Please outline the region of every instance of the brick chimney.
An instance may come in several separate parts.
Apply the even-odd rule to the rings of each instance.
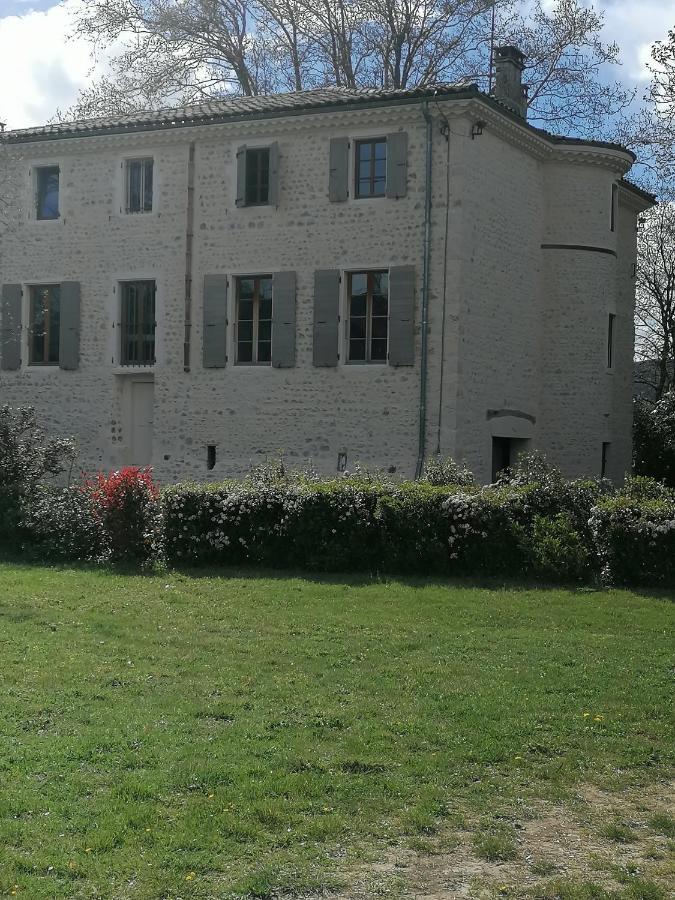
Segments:
[[[515,46],[503,46],[494,49],[495,83],[492,95],[512,111],[523,118],[527,117],[527,88],[522,83],[522,74],[525,58],[524,54]]]

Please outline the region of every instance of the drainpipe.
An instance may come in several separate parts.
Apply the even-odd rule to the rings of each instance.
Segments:
[[[429,112],[428,101],[422,103],[422,110],[426,125],[425,203],[422,293],[421,326],[422,333],[421,348],[418,454],[415,475],[415,479],[420,479],[424,466],[426,438],[427,378],[429,284],[431,239],[431,188],[432,166],[432,133],[433,119]]]

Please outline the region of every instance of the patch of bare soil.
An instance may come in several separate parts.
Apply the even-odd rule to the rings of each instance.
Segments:
[[[514,810],[513,815],[500,818],[510,837],[513,858],[501,862],[482,859],[475,840],[492,826],[483,820],[473,823],[469,829],[429,843],[428,853],[398,848],[367,870],[355,873],[350,891],[335,896],[335,900],[368,900],[379,897],[439,900],[535,897],[555,898],[556,893],[550,886],[560,879],[579,885],[591,881],[608,891],[621,891],[633,879],[642,879],[660,887],[666,896],[675,898],[675,863],[672,839],[664,835],[658,816],[675,816],[675,782],[664,782],[642,790],[611,793],[589,785],[582,786],[573,801],[562,806],[538,802]]]

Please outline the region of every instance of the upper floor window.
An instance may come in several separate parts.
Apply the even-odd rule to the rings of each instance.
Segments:
[[[614,232],[616,228],[616,223],[618,207],[618,184],[612,184],[611,193],[610,227],[610,231]]]
[[[270,151],[268,147],[262,148],[251,148],[246,150],[246,176],[245,199],[246,205],[263,205],[269,202]]]
[[[153,208],[153,178],[154,162],[152,158],[126,159],[125,168],[126,213],[142,213],[151,212]]]
[[[121,287],[121,365],[152,365],[155,361],[155,304],[156,286],[154,280],[122,282]]]
[[[29,287],[29,365],[59,365],[60,330],[60,285],[42,285]]]
[[[236,361],[240,364],[249,364],[271,365],[272,356],[273,278],[269,275],[262,276],[240,277],[236,279]]]
[[[44,166],[36,169],[36,216],[38,220],[51,220],[58,219],[60,215],[59,206],[59,193],[60,171],[59,166]]]
[[[385,138],[356,142],[355,166],[355,194],[356,198],[377,197],[384,197],[386,192],[387,142]]]
[[[348,279],[348,361],[353,362],[386,362],[388,345],[389,277],[387,271],[350,272]]]

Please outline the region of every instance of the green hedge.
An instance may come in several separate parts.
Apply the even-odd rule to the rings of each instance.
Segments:
[[[559,579],[592,577],[595,559],[584,549],[590,539],[589,520],[591,505],[597,498],[601,488],[573,483],[555,491],[544,485],[496,485],[484,488],[434,486],[423,482],[394,485],[383,482],[345,479],[331,482],[289,481],[275,484],[229,483],[222,485],[179,485],[164,491],[164,548],[171,564],[222,565],[250,563],[276,567],[295,567],[314,571],[342,569],[427,574],[543,575]],[[551,527],[546,528],[547,517],[556,517]]]

